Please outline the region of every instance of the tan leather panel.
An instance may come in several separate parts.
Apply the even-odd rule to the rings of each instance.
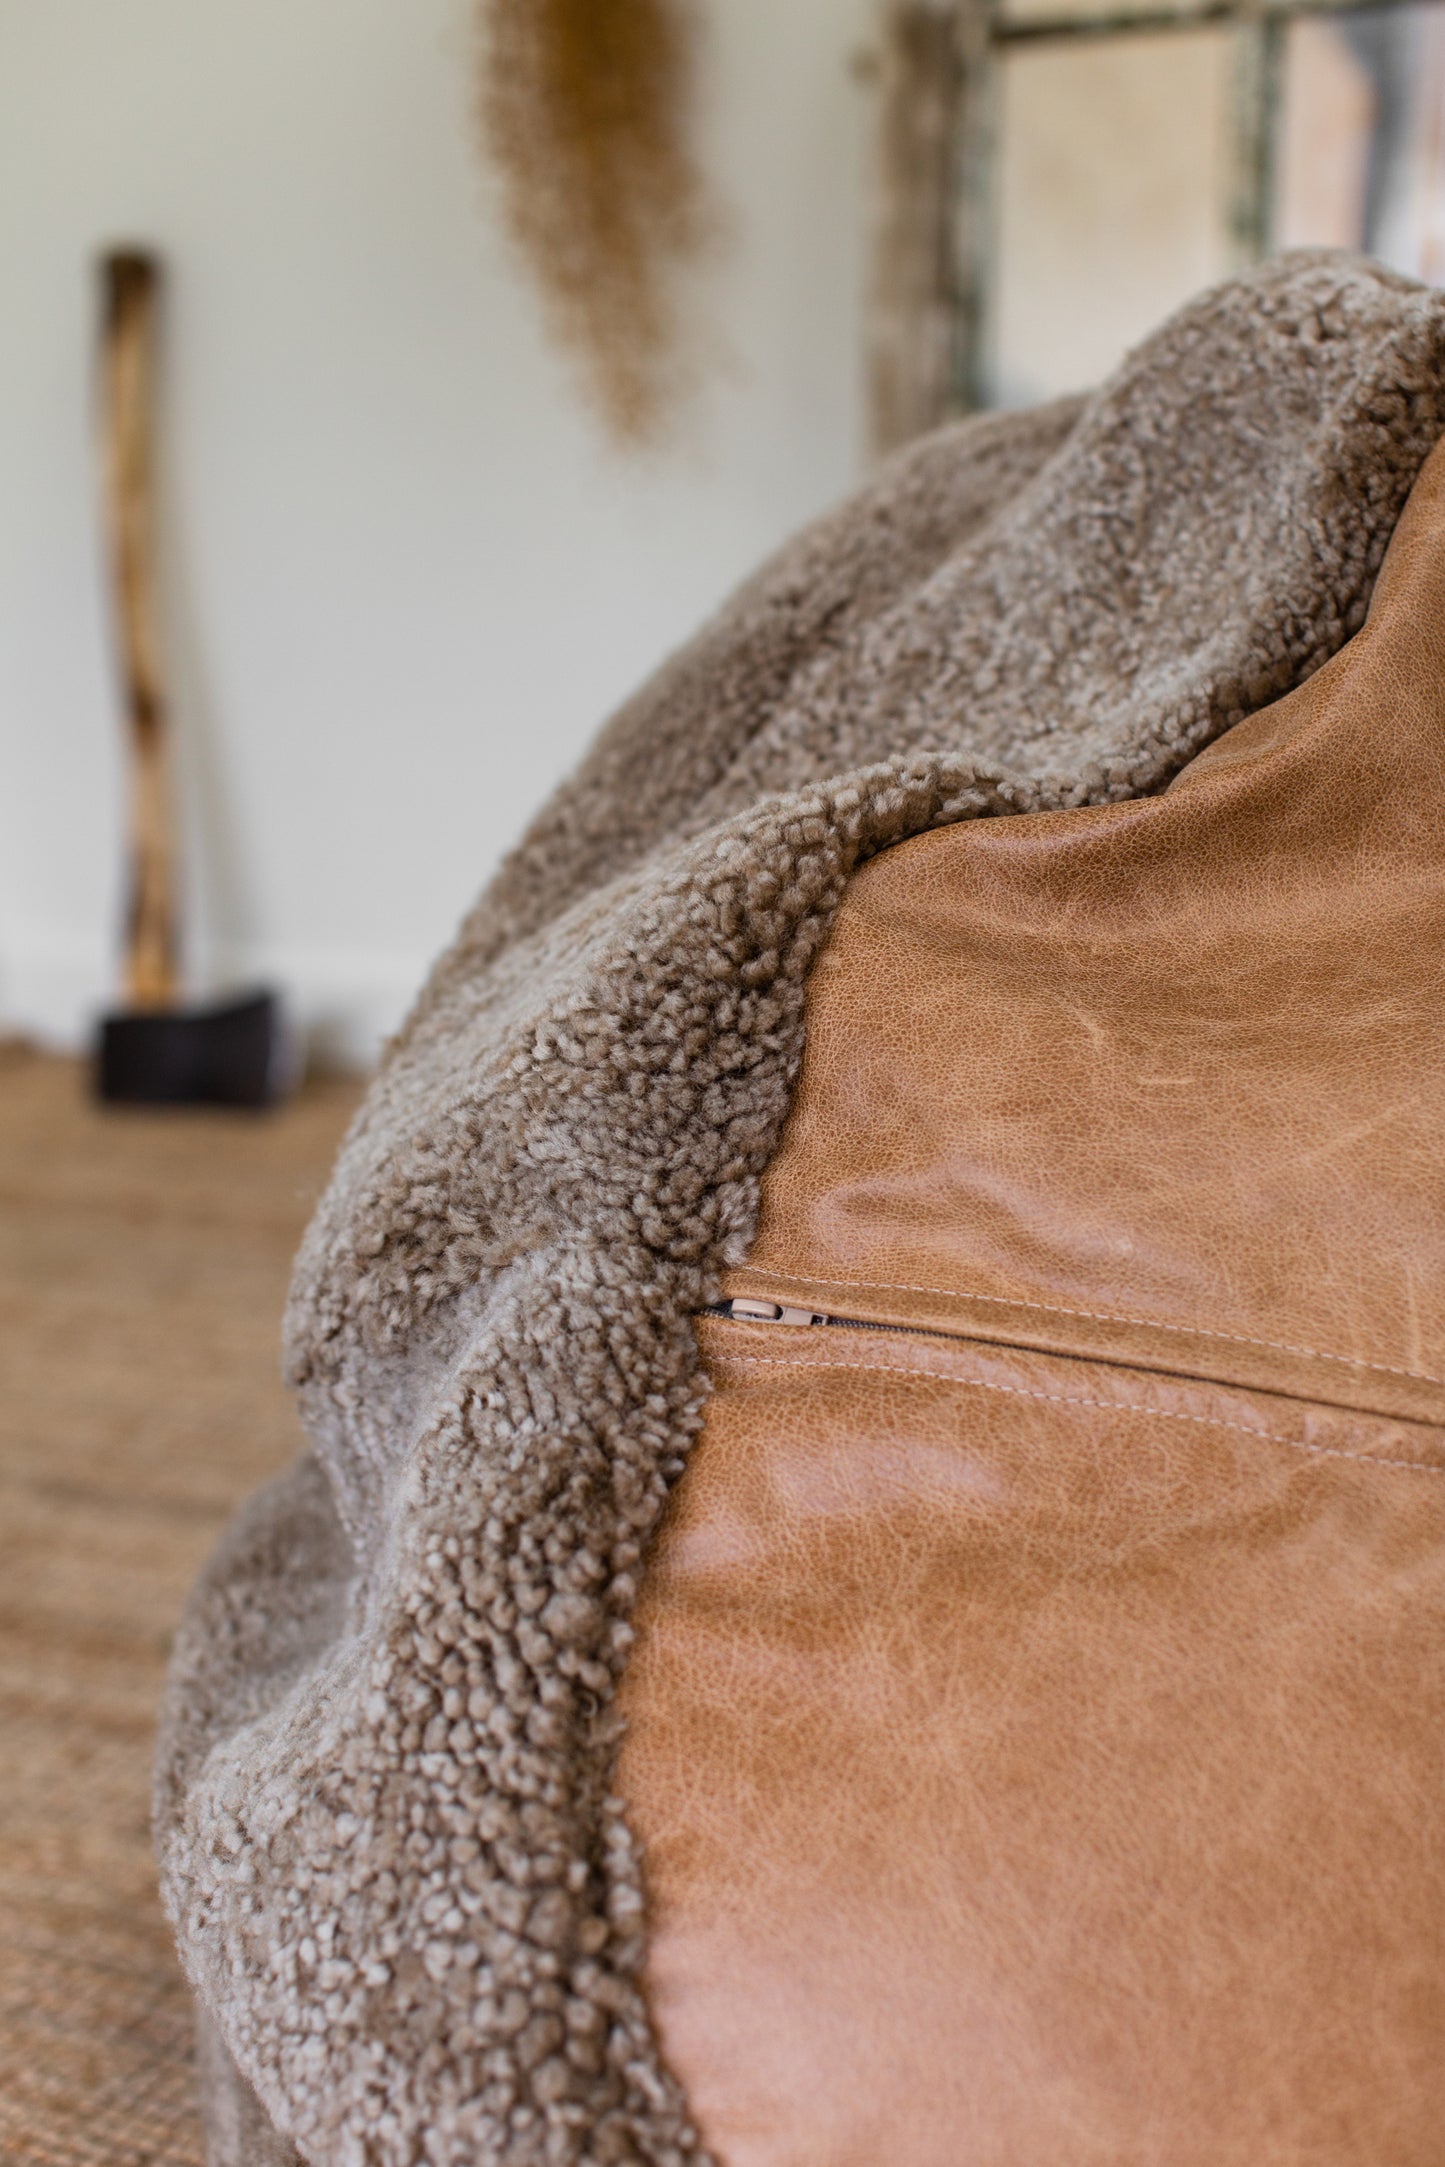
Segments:
[[[1158,798],[1095,809],[966,823],[885,852],[854,879],[810,986],[805,1066],[790,1125],[767,1179],[759,1236],[730,1292],[785,1291],[836,1313],[910,1321],[1299,1393],[1417,1419],[1445,1420],[1445,510],[1445,449],[1436,449],[1411,496],[1364,629],[1302,690],[1229,733]]]
[[[887,852],[855,878],[810,986],[803,1076],[750,1257],[728,1288],[890,1329],[703,1324],[718,1391],[644,1586],[618,1782],[645,1849],[653,1931],[647,1980],[663,2043],[723,2167],[1445,2167],[1445,448],[1416,484],[1364,631],[1304,689],[1227,734],[1157,799],[1077,812],[967,823]]]
[[[1445,2155],[1445,1436],[1435,1430],[1107,1365],[900,1335],[705,1323],[704,1344],[719,1390],[647,1582],[625,1699],[631,1725],[618,1779],[645,1850],[653,1916],[650,1994],[667,2052],[723,2167],[1440,2167]]]

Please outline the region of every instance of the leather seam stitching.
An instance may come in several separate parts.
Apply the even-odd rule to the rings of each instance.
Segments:
[[[1084,1311],[1022,1298],[989,1296],[964,1290],[901,1282],[862,1282],[769,1271],[750,1264],[743,1268],[761,1280],[785,1282],[799,1287],[816,1286],[865,1292],[909,1292],[1093,1321],[1119,1323],[1205,1341],[1245,1345],[1266,1351],[1286,1353],[1445,1387],[1445,1379],[1431,1373],[1372,1362],[1367,1359],[1199,1327],[1191,1327],[1117,1313]]]
[[[1445,1476],[1445,1468],[1424,1462],[1379,1456],[1363,1452],[1321,1446],[1222,1418],[1208,1417],[1172,1409],[1141,1407],[1071,1395],[1050,1394],[973,1378],[958,1378],[932,1370],[863,1361],[819,1361],[803,1358],[788,1360],[739,1351],[726,1359],[758,1365],[803,1370],[816,1369],[895,1374],[1050,1403],[1092,1408],[1116,1414],[1181,1420],[1209,1428],[1221,1428],[1316,1456],[1346,1459],[1363,1464],[1434,1476]]]

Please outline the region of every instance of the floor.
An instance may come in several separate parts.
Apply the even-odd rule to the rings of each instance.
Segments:
[[[147,1828],[150,1739],[169,1635],[189,1582],[234,1503],[296,1450],[297,1425],[277,1373],[278,1326],[291,1256],[357,1096],[351,1082],[314,1083],[284,1112],[259,1116],[96,1109],[75,1064],[0,1046],[0,2160],[12,2167],[202,2167],[203,2149],[191,2097],[190,2014],[156,1895]]]

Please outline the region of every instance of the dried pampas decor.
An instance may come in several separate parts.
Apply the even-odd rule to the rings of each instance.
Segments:
[[[480,109],[485,145],[502,178],[507,223],[540,288],[551,327],[580,364],[587,389],[614,436],[631,445],[657,438],[674,408],[693,361],[678,275],[700,256],[718,224],[689,142],[696,36],[691,0],[480,0],[482,67]]]

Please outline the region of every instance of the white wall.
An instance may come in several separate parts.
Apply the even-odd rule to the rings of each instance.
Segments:
[[[993,380],[1000,403],[1019,405],[1094,385],[1169,313],[1229,271],[1228,198],[1233,41],[1227,32],[1208,31],[1015,48],[1002,68],[997,247],[1002,272],[994,330]],[[1031,1],[1019,14],[1057,11]]]
[[[186,776],[196,984],[274,976],[330,1046],[363,1055],[390,1024],[501,851],[607,710],[780,536],[851,483],[859,460],[858,327],[869,106],[845,65],[869,18],[868,0],[730,0],[707,9],[705,152],[736,217],[734,246],[711,288],[733,355],[677,451],[643,466],[608,453],[539,332],[530,294],[510,262],[470,135],[469,0],[0,0],[0,1026],[77,1044],[114,986],[121,805],[117,731],[97,549],[89,404],[95,251],[120,238],[158,246],[172,270],[165,415],[168,617]]]

